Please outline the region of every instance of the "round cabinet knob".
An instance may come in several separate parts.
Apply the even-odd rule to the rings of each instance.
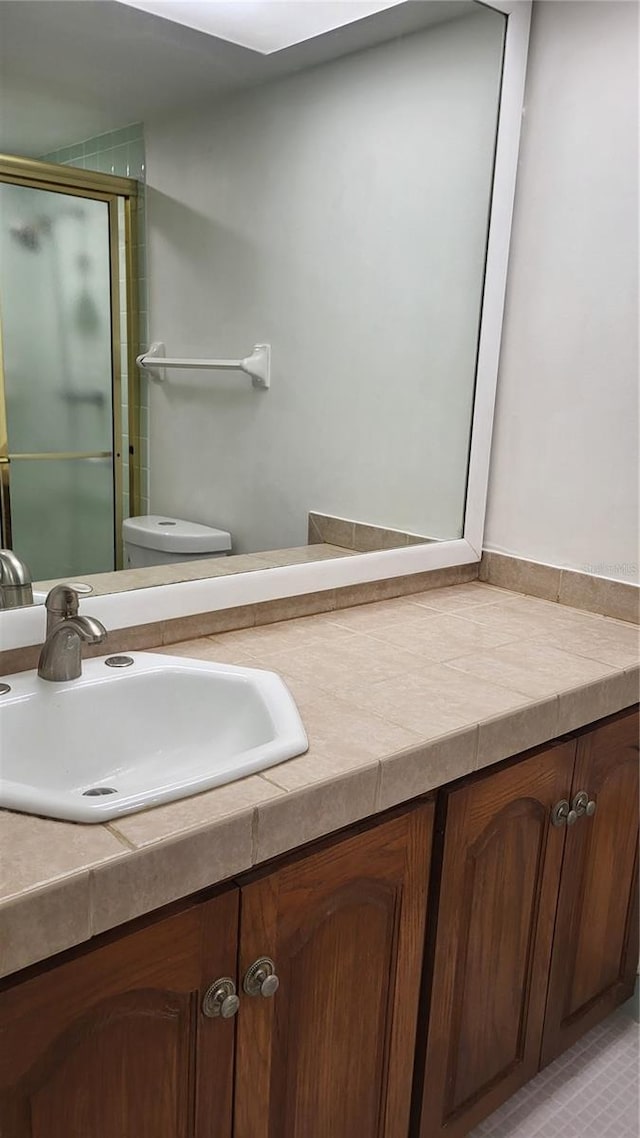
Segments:
[[[589,794],[585,791],[580,791],[575,796],[573,800],[572,807],[579,817],[585,815],[590,817],[596,812],[596,802],[590,799]]]
[[[210,985],[203,998],[202,1007],[203,1014],[210,1019],[219,1017],[225,1019],[231,1018],[236,1015],[239,1008],[240,1000],[236,993],[235,984],[231,978],[221,978]]]
[[[279,978],[274,974],[265,977],[261,982],[260,987],[260,994],[264,997],[268,998],[274,995],[279,987]]]
[[[571,826],[575,824],[580,816],[575,809],[570,809],[568,813],[566,818],[566,822],[567,826]]]
[[[247,995],[268,998],[273,996],[279,987],[279,979],[276,974],[274,962],[269,957],[260,957],[250,966],[245,975],[243,983],[243,989]]]
[[[226,1019],[231,1018],[236,1015],[239,1008],[240,1002],[239,997],[235,994],[230,994],[222,999],[220,1006],[220,1017]]]
[[[570,807],[568,800],[561,800],[556,803],[552,809],[551,818],[552,825],[556,827],[560,827],[567,824]]]

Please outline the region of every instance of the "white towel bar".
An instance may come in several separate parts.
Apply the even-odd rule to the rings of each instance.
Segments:
[[[165,345],[161,342],[153,342],[147,352],[138,356],[136,362],[138,367],[148,372],[151,378],[160,381],[165,378],[164,369],[238,370],[250,376],[254,387],[265,389],[270,388],[270,372],[271,348],[269,344],[259,344],[254,346],[251,354],[243,359],[231,360],[209,359],[171,358],[165,357]]]

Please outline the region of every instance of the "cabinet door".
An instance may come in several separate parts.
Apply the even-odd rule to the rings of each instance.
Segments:
[[[5,1138],[190,1138],[230,1138],[234,1020],[204,1018],[199,1008],[208,984],[219,976],[234,975],[237,927],[237,891],[231,891],[207,903],[116,940],[5,990],[0,996],[0,1134]]]
[[[464,1135],[530,1078],[538,1068],[548,973],[565,834],[565,828],[550,825],[553,805],[568,796],[576,746],[572,742],[542,750],[502,770],[452,790],[447,795],[440,896],[431,980],[431,1001],[420,1114],[419,1138]]]
[[[584,813],[567,832],[544,1035],[543,1063],[551,1060],[633,993],[638,957],[637,882],[638,810],[638,713],[636,709],[608,721],[579,738],[572,797],[584,790],[597,807],[592,817]]]
[[[241,975],[261,955],[273,959],[281,986],[272,998],[244,996],[239,1018],[234,1138],[407,1138],[431,841],[433,805],[428,803],[311,853],[244,887],[241,896]]]

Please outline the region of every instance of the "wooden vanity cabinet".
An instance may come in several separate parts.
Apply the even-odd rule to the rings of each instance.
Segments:
[[[357,1138],[407,1138],[434,804],[426,802],[340,836],[174,915],[71,956],[0,990],[0,1138]],[[226,977],[236,983],[241,1000],[237,1017],[205,1016],[202,1004],[211,985]],[[273,977],[254,967],[256,995],[242,991],[242,982],[254,963],[270,957],[281,983],[275,995]]]
[[[274,997],[245,996],[238,1020],[234,1138],[407,1138],[429,875],[433,805],[426,803],[292,862],[243,886],[241,898],[240,973],[244,978],[255,961],[264,955],[273,961],[281,984]]]
[[[0,994],[0,1136],[11,1138],[231,1138],[234,1020],[210,1019],[201,1014],[201,1002],[212,979],[235,974],[238,892],[233,890],[115,940],[16,984]]]
[[[425,1055],[421,1059],[421,1106],[418,1132],[421,1138],[449,1135],[461,1138],[538,1071],[554,924],[564,845],[564,829],[550,825],[553,804],[566,797],[572,776],[575,746],[570,743],[540,751],[498,772],[492,772],[443,793],[441,807],[445,814],[439,906],[430,984],[431,996]]]
[[[440,839],[433,858],[441,859],[438,909],[434,937],[426,955],[423,1029],[419,1034],[413,1132],[420,1138],[462,1138],[548,1062],[633,993],[637,963],[638,711],[634,709],[610,718],[565,741],[542,748],[496,771],[488,771],[441,793],[439,821]]]
[[[638,715],[637,708],[439,791],[438,800],[419,801],[296,853],[168,916],[123,931],[0,986],[0,1138],[408,1138],[461,1138],[533,1075],[632,992],[637,961]],[[238,1016],[211,1016],[207,996],[224,978],[238,988]]]
[[[567,829],[548,995],[542,1055],[543,1065],[552,1060],[633,993],[638,965],[638,865],[639,713],[633,709],[584,732],[578,737],[571,800],[583,792],[596,806],[596,811]]]

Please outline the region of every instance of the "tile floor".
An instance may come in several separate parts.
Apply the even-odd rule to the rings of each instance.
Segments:
[[[640,1133],[639,1089],[640,1026],[627,1005],[596,1027],[570,1050],[553,1063],[472,1132],[469,1138],[637,1138]]]

